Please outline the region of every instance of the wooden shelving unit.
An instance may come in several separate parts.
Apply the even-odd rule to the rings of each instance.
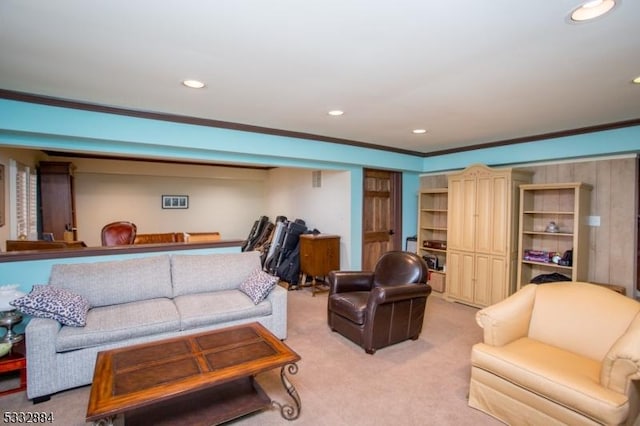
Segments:
[[[520,186],[519,242],[517,283],[518,289],[525,285],[538,275],[557,272],[575,281],[587,281],[588,270],[589,231],[587,222],[592,186],[579,182],[547,184],[525,184]],[[533,250],[549,253],[549,258],[554,255],[563,256],[567,250],[572,250],[572,265],[562,265],[549,261],[541,261],[526,259],[525,250]],[[558,227],[558,232],[546,232],[549,222],[554,222]]]
[[[447,236],[448,192],[447,188],[433,188],[420,191],[419,196],[419,200],[417,243],[417,252],[420,256],[429,255],[435,255],[438,260],[438,269],[430,269],[431,278],[430,282],[434,291],[443,292],[446,279],[444,267],[446,259],[446,248],[440,249],[425,246],[426,241],[443,241],[446,245]]]

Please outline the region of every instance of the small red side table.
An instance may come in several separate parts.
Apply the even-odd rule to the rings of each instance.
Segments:
[[[12,346],[10,353],[0,358],[0,374],[18,371],[20,372],[20,383],[19,387],[14,388],[0,392],[0,396],[26,390],[27,384],[27,378],[25,342],[24,339]]]

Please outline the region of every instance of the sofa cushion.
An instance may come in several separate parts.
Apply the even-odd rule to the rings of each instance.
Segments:
[[[69,327],[63,327],[59,330],[56,340],[56,351],[61,352],[113,343],[144,336],[179,330],[180,320],[175,306],[170,299],[160,298],[89,309],[86,326],[81,328]]]
[[[152,299],[172,296],[170,261],[168,255],[132,259],[92,263],[58,264],[53,265],[49,280],[49,284],[68,289],[77,294],[84,296],[93,307],[107,306],[147,299]]]
[[[271,275],[257,268],[252,271],[245,281],[240,284],[239,290],[248,296],[256,305],[266,298],[278,282],[279,278]]]
[[[222,290],[237,289],[247,278],[253,270],[260,267],[260,253],[256,251],[237,253],[220,253],[201,255],[171,255],[171,271],[173,282],[173,295],[176,296]]]
[[[521,338],[511,343],[498,347],[480,343],[473,346],[471,359],[472,365],[509,380],[513,384],[536,394],[541,395],[565,407],[571,407],[586,416],[610,424],[620,424],[627,416],[629,405],[626,396],[603,387],[599,382],[600,362],[579,355],[529,338]]]
[[[265,300],[256,305],[244,294],[238,290],[224,290],[222,291],[179,296],[173,299],[181,318],[181,329],[185,330],[232,321],[255,317],[270,315],[272,311],[271,301]]]
[[[86,325],[87,313],[90,307],[89,303],[87,299],[68,290],[50,285],[34,285],[30,293],[12,301],[9,303],[23,313],[29,315],[36,317],[53,319],[64,325],[77,327]]]

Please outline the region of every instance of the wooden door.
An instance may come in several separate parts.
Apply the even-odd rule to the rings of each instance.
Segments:
[[[402,215],[401,208],[401,173],[381,170],[365,169],[363,179],[363,231],[362,270],[373,270],[377,261],[382,254],[388,251],[402,249],[401,234],[402,224],[401,219]]]

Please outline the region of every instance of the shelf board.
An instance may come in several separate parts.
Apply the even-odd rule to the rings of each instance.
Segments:
[[[445,227],[436,227],[425,226],[421,227],[421,230],[441,231],[447,232],[447,228]]]
[[[529,214],[534,215],[532,214],[547,215],[570,215],[572,216],[576,213],[572,211],[552,211],[532,210],[528,210],[523,212],[523,214]]]
[[[430,188],[419,191],[423,194],[444,194],[448,193],[448,188]]]
[[[449,211],[445,209],[438,209],[424,208],[420,210],[423,212],[441,213],[446,213]]]
[[[442,249],[431,248],[427,247],[420,247],[421,250],[431,252],[435,252],[446,253],[446,250]]]
[[[538,262],[526,260],[522,260],[522,263],[532,265],[545,267],[552,268],[564,269],[569,270],[573,270],[572,266],[566,266],[560,265],[553,263],[542,262]]]
[[[523,231],[523,234],[528,235],[535,235],[552,236],[573,237],[574,233],[559,232],[555,232],[535,231]]]

